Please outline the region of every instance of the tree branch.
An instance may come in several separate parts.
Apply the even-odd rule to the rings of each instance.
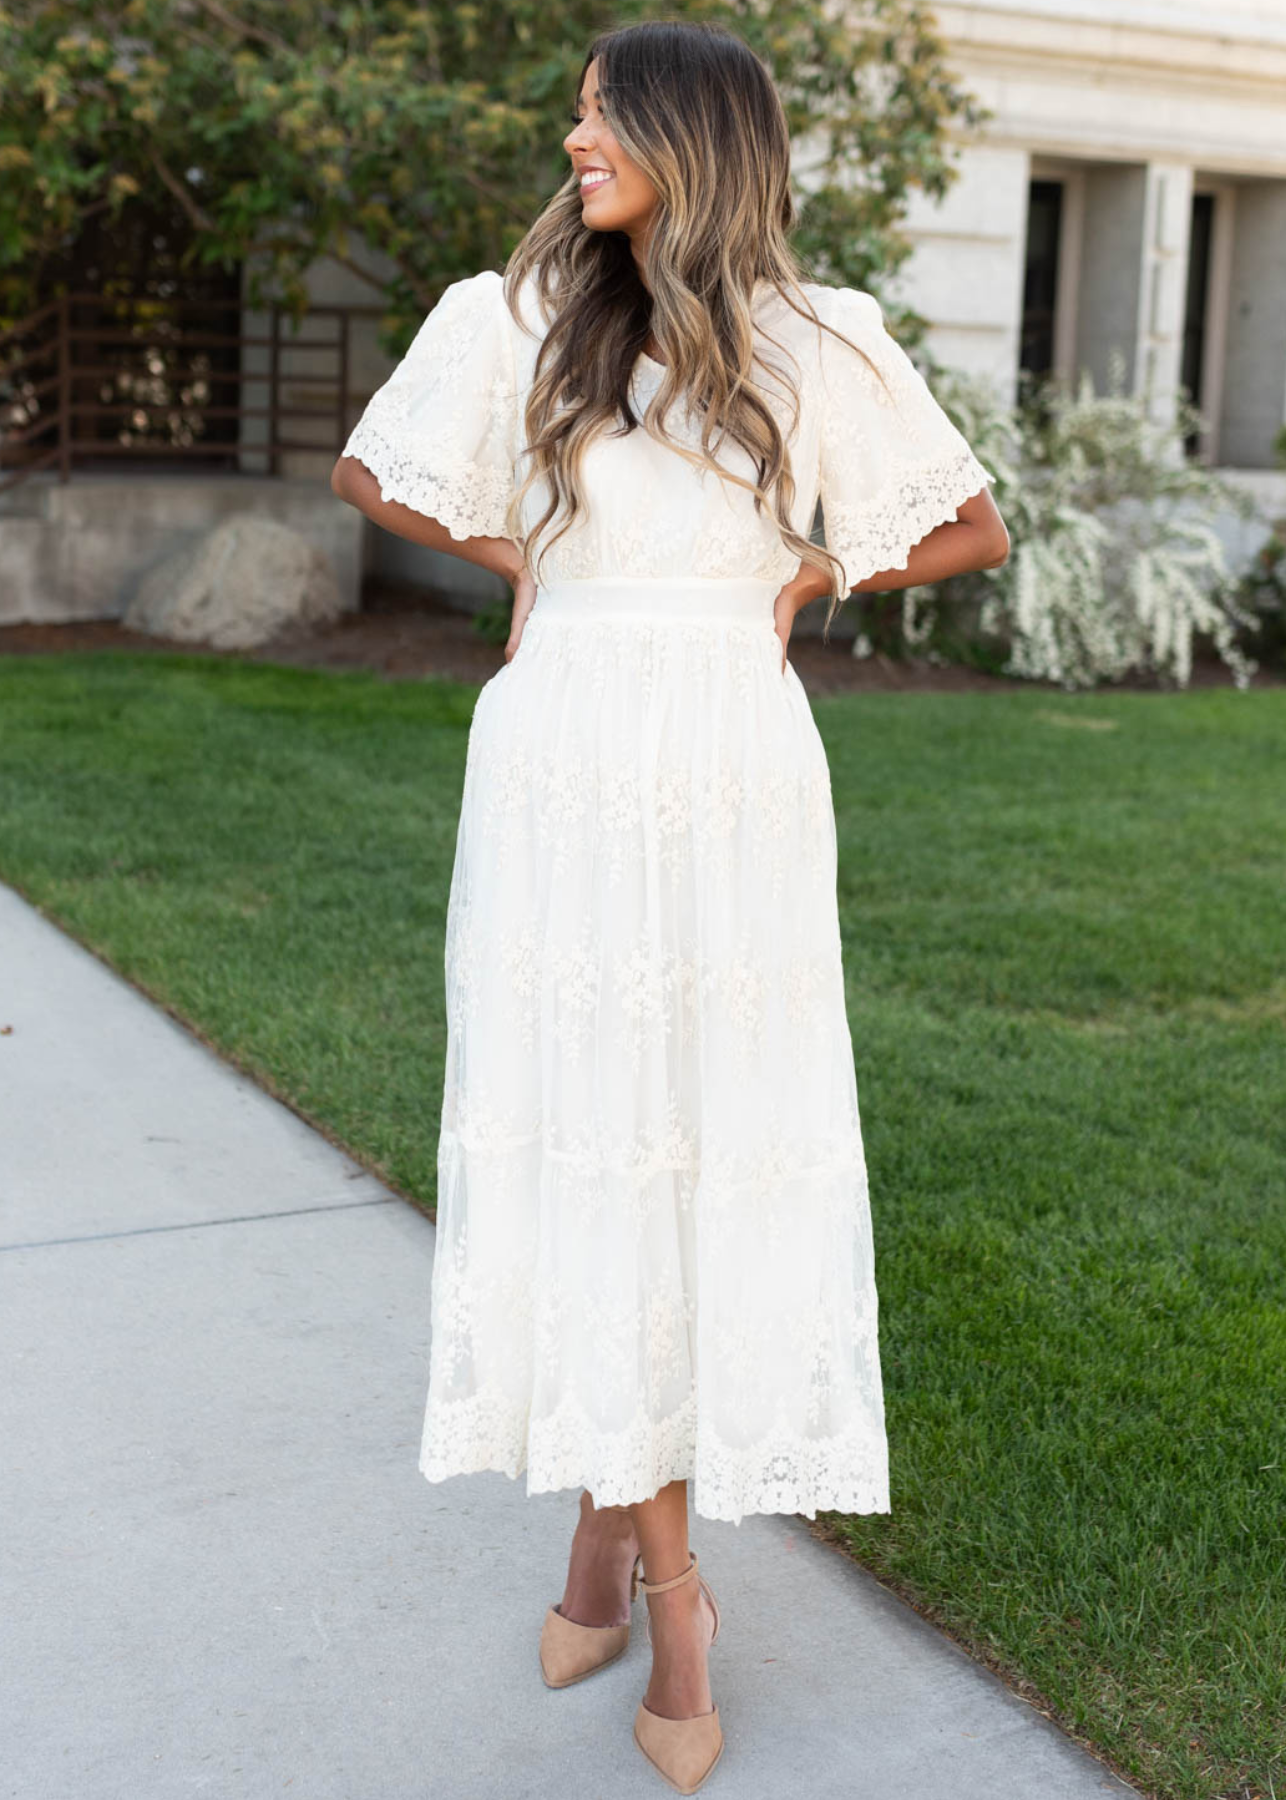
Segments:
[[[530,224],[530,212],[522,207],[510,196],[494,190],[466,167],[459,166],[456,172],[487,199],[505,209],[516,219],[526,224]]]
[[[328,256],[357,277],[361,281],[381,294],[385,292],[385,281],[362,266],[353,258],[331,246],[280,234],[276,234],[257,239],[245,248],[243,254],[248,257],[260,252],[291,248],[307,253],[310,261],[318,255]],[[392,258],[405,273],[411,273],[398,259]]]
[[[228,11],[216,0],[196,0],[197,4],[209,15],[227,28],[246,38],[257,40],[284,55],[293,55],[291,46],[281,38],[262,27],[244,22]]]
[[[200,230],[213,234],[216,230],[215,223],[196,202],[184,185],[167,167],[154,150],[151,156],[152,166],[165,187],[171,192],[194,225]]]

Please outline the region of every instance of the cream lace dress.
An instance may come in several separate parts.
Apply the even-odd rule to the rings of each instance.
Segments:
[[[429,1387],[419,1468],[432,1481],[484,1468],[526,1478],[526,1492],[588,1486],[599,1505],[634,1502],[685,1476],[698,1515],[737,1522],[747,1513],[889,1510],[871,1218],[838,929],[836,838],[828,765],[805,691],[773,628],[773,599],[798,564],[746,493],[638,431],[593,442],[583,469],[589,516],[552,549],[516,655],[483,685],[472,716],[446,928],[447,1061],[441,1116]],[[866,350],[890,385],[766,289],[755,305],[762,354],[800,390],[800,420],[791,446],[800,532],[808,536],[820,492],[827,539],[852,582],[907,562],[908,548],[990,479],[862,291],[809,286],[818,312]],[[504,535],[504,508],[523,466],[522,415],[543,324],[525,288],[518,323],[491,270],[449,286],[345,447],[378,477],[382,494],[441,521],[455,537]],[[631,376],[641,415],[665,376],[644,356]],[[784,427],[790,423],[782,385],[764,375]],[[700,433],[681,404],[670,416],[693,443]],[[539,488],[523,518],[528,530],[544,506]],[[723,462],[748,474],[748,458],[724,448]]]

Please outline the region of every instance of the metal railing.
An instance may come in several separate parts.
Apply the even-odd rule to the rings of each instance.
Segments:
[[[51,301],[0,333],[0,494],[41,470],[55,468],[64,483],[75,470],[115,457],[191,467],[195,459],[225,471],[278,475],[283,452],[339,454],[347,437],[351,333],[354,320],[381,316],[380,306],[312,304],[296,328],[292,315],[276,305],[255,309],[242,303],[136,295],[121,298],[70,292]],[[209,319],[220,313],[232,314],[232,330],[211,329]],[[241,325],[263,318],[264,329],[247,334]],[[334,324],[329,336],[312,336],[319,322]],[[183,318],[195,312],[200,322],[185,328]],[[305,437],[292,436],[306,419]]]

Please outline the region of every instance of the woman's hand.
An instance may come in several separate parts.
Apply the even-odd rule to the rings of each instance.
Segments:
[[[784,676],[787,665],[787,650],[795,616],[801,604],[795,585],[791,583],[781,589],[774,603],[774,626],[782,645],[782,672]]]
[[[814,599],[830,592],[829,576],[816,565],[801,561],[796,575],[781,588],[774,602],[774,626],[782,643],[782,675],[787,669],[787,649],[795,616],[800,609]]]
[[[510,633],[505,645],[504,654],[506,663],[511,661],[519,646],[525,622],[533,607],[537,590],[535,579],[524,567],[513,580],[514,594]]]

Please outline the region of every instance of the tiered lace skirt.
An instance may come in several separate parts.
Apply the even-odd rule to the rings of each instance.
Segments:
[[[420,1468],[431,1481],[486,1468],[525,1478],[527,1493],[586,1486],[600,1505],[636,1502],[685,1477],[696,1514],[732,1521],[753,1513],[889,1510],[873,1248],[852,1046],[845,1008],[836,894],[836,838],[828,765],[806,695],[772,625],[776,581],[607,578],[556,583],[539,590],[516,654],[480,691],[469,736],[446,934],[447,1056],[441,1123],[429,1386]]]

